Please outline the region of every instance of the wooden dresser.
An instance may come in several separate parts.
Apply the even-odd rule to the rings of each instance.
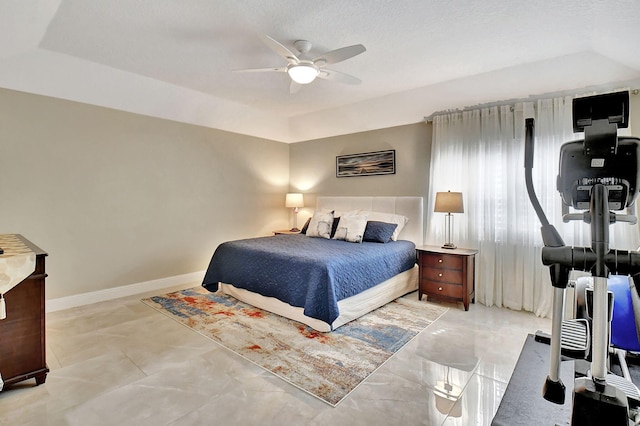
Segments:
[[[49,370],[46,364],[45,343],[45,280],[46,276],[45,267],[45,260],[47,253],[23,237],[18,236],[36,255],[36,264],[34,272],[4,295],[6,303],[6,319],[0,320],[0,373],[4,386],[32,378],[34,377],[37,385],[44,383]]]
[[[417,249],[419,270],[419,301],[423,294],[437,299],[441,299],[453,302],[462,302],[468,312],[470,301],[475,302],[475,255],[478,250],[464,249],[446,249],[436,246],[418,246]]]

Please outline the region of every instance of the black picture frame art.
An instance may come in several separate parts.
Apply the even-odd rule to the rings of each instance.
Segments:
[[[368,176],[376,175],[395,174],[395,150],[382,151],[336,156],[336,177],[345,177]]]

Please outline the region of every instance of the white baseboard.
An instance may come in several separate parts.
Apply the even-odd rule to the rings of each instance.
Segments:
[[[123,286],[69,296],[45,301],[46,312],[53,312],[71,308],[119,298],[143,293],[152,291],[156,291],[188,283],[200,282],[204,276],[205,270],[191,273],[154,280]]]

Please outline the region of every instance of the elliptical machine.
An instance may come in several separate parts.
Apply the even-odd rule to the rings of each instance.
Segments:
[[[531,202],[542,224],[541,231],[543,240],[542,261],[550,269],[551,281],[554,288],[549,372],[543,388],[543,395],[546,400],[559,404],[565,401],[565,387],[559,376],[561,356],[576,347],[591,353],[590,370],[586,376],[577,378],[574,385],[572,416],[572,425],[630,425],[629,403],[623,384],[607,372],[609,343],[610,302],[607,287],[607,279],[610,273],[632,276],[637,289],[640,284],[640,252],[616,250],[609,247],[609,225],[618,222],[636,222],[635,216],[612,212],[632,207],[638,194],[640,146],[640,139],[631,137],[618,137],[616,129],[628,127],[629,96],[628,91],[610,94],[573,99],[573,132],[585,132],[584,139],[565,143],[561,148],[557,187],[563,202],[564,221],[581,220],[590,225],[591,235],[591,247],[567,247],[554,226],[549,223],[533,189],[532,173],[534,152],[534,119],[527,119],[525,125],[525,174],[527,191]],[[571,269],[591,272],[593,280],[593,291],[591,303],[592,331],[585,322],[563,321],[565,292]],[[569,206],[584,212],[568,214]]]

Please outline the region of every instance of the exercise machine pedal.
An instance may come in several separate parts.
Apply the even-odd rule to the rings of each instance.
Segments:
[[[640,392],[636,385],[627,379],[621,376],[611,373],[606,374],[606,382],[611,385],[623,391],[627,397],[630,402],[634,402],[633,405],[637,406],[640,402]]]
[[[573,358],[582,359],[586,358],[589,352],[590,342],[589,322],[584,319],[572,319],[562,321],[561,349],[563,355]]]
[[[575,359],[582,359],[586,358],[589,352],[590,340],[589,324],[587,320],[583,319],[572,319],[562,321],[561,344],[561,355]],[[549,344],[551,339],[551,335],[538,330],[535,334],[535,340],[542,343]]]

